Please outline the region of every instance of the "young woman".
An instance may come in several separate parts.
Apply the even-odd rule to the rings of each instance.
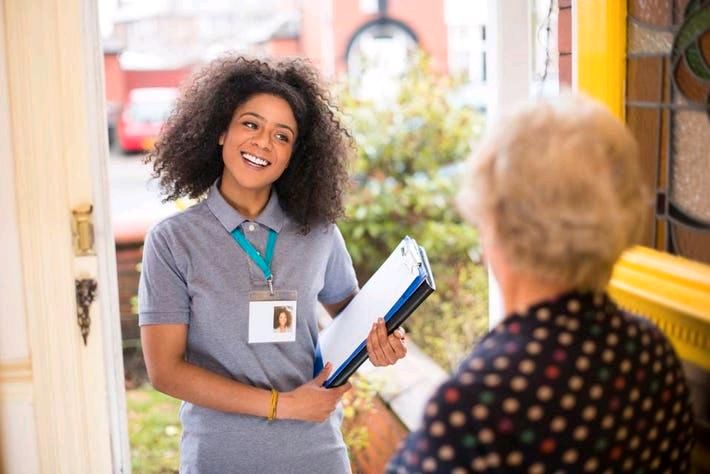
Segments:
[[[350,386],[326,390],[322,385],[333,368],[328,366],[313,379],[314,354],[318,333],[316,317],[318,302],[334,317],[359,290],[351,260],[335,222],[343,213],[343,193],[346,185],[349,136],[340,124],[314,71],[300,59],[276,64],[230,56],[216,60],[197,73],[180,98],[149,158],[168,200],[185,196],[202,199],[198,204],[157,224],[146,238],[139,295],[141,335],[146,364],[151,381],[158,390],[184,401],[180,414],[182,423],[181,464],[182,473],[231,472],[349,472],[348,458],[340,430],[342,415],[337,403]],[[406,353],[402,332],[387,336],[383,322],[375,324],[368,340],[368,352],[375,365],[392,364]],[[274,333],[273,316],[276,306],[292,307],[291,333]]]

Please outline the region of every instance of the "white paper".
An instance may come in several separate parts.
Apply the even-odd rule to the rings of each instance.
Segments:
[[[419,276],[419,269],[417,264],[420,260],[417,248],[411,239],[405,238],[340,314],[334,319],[333,323],[321,332],[318,343],[324,366],[329,361],[333,366],[333,374],[345,363],[359,345],[366,340],[373,324],[379,317],[384,317],[411,285]]]

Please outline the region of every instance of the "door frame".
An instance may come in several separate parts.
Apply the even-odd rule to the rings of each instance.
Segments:
[[[24,450],[19,453],[0,452],[4,467],[12,471],[13,462],[29,461],[44,473],[59,468],[63,472],[131,472],[126,414],[115,251],[111,221],[108,180],[108,160],[102,50],[98,24],[98,2],[94,0],[0,0],[0,88],[5,99],[0,101],[0,122],[9,124],[0,134],[4,142],[1,152],[10,154],[0,161],[1,171],[13,186],[2,195],[2,208],[16,211],[4,232],[19,251],[15,289],[0,288],[0,295],[9,298],[19,310],[12,331],[26,355],[23,401],[29,405],[35,428],[15,444]],[[92,221],[95,239],[95,255],[75,256],[72,229],[72,209],[84,202],[93,205]],[[90,309],[91,327],[86,346],[78,328],[75,282],[79,278],[94,278],[98,285],[97,297]],[[10,438],[0,449],[5,450],[19,434],[5,428],[14,422],[2,420],[0,438]],[[0,377],[1,393],[8,393],[12,380]]]

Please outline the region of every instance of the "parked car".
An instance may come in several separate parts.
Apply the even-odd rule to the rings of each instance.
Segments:
[[[152,87],[148,88],[138,88],[131,90],[118,122],[118,141],[121,148],[124,152],[137,152],[148,151],[152,149],[162,126],[174,105],[177,94],[177,88]]]

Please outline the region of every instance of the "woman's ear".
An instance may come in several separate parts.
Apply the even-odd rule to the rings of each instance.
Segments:
[[[223,146],[225,141],[225,134],[223,131],[222,135],[221,133],[218,140],[218,144],[221,146]]]

